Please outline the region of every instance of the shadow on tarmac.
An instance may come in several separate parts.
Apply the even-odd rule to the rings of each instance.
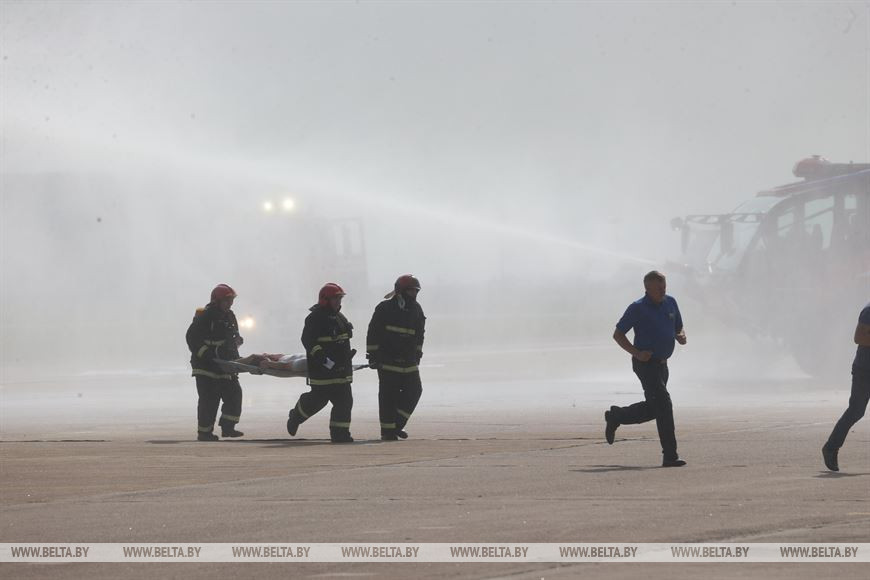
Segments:
[[[840,478],[862,476],[866,476],[870,475],[870,473],[849,473],[837,472],[823,471],[818,474],[814,476],[815,478],[826,479],[835,479]]]
[[[111,442],[111,440],[97,439],[36,439],[34,440],[4,440],[0,441],[0,444],[17,443],[98,443]]]
[[[586,469],[574,469],[569,471],[584,473],[602,473],[624,471],[638,471],[654,469],[658,469],[661,467],[655,466],[633,466],[611,465],[596,465]]]
[[[211,445],[223,443],[240,444],[268,444],[265,446],[274,447],[316,446],[322,445],[351,446],[377,444],[387,443],[379,440],[357,440],[352,443],[333,443],[327,439],[319,440],[295,439],[276,439],[224,439],[216,441],[198,441],[194,439],[176,440],[147,440],[146,443],[158,445],[166,445],[191,443],[205,445]]]

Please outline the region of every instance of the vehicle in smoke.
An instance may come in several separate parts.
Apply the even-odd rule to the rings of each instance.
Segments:
[[[363,220],[351,209],[324,200],[325,196],[305,189],[288,194],[283,186],[262,182],[157,170],[129,174],[121,172],[36,172],[0,171],[0,200],[2,204],[0,270],[3,274],[0,349],[5,359],[26,366],[38,365],[46,338],[62,319],[67,339],[63,351],[52,355],[54,365],[79,364],[96,352],[119,367],[171,363],[180,357],[177,336],[182,336],[196,307],[204,305],[209,287],[228,281],[241,295],[236,307],[247,348],[295,349],[302,322],[324,281],[339,281],[352,291],[353,303],[361,309],[384,291],[370,292]]]
[[[711,312],[756,336],[772,337],[788,348],[804,371],[814,376],[827,376],[848,369],[848,357],[855,354],[843,346],[854,327],[854,315],[870,298],[870,164],[831,163],[818,155],[797,162],[793,170],[794,175],[804,180],[763,191],[726,214],[690,215],[672,220],[671,226],[682,234],[682,272],[687,276],[687,290]]]

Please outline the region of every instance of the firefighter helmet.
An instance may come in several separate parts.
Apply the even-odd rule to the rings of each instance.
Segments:
[[[327,283],[320,289],[318,297],[318,304],[321,306],[328,306],[330,298],[341,297],[346,295],[343,289],[336,283]]]
[[[394,290],[385,296],[386,299],[390,299],[401,292],[412,289],[420,291],[421,287],[419,280],[414,276],[410,274],[399,276],[394,285]]]
[[[225,284],[219,284],[212,290],[211,294],[210,303],[216,303],[223,299],[228,298],[233,298],[238,297],[236,293],[229,285]]]

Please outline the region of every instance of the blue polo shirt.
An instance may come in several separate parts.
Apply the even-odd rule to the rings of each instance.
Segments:
[[[673,354],[675,343],[675,336],[683,327],[683,323],[677,302],[667,294],[661,304],[656,304],[646,295],[629,305],[616,327],[622,334],[627,334],[629,330],[634,329],[634,346],[642,351],[652,351],[652,359],[667,359]]]
[[[870,347],[858,345],[853,367],[864,370],[870,370]],[[870,303],[868,303],[861,312],[859,316],[859,324],[870,325]]]

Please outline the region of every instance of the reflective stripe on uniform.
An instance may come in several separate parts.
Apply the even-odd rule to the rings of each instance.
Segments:
[[[350,428],[350,422],[346,422],[330,421],[329,426],[331,428]]]
[[[240,419],[240,417],[236,416],[232,416],[224,414],[222,414],[219,421],[223,421],[225,419],[232,422],[238,423]]]
[[[417,372],[419,367],[418,366],[404,367],[383,364],[379,368],[383,370],[400,373],[410,373]]]
[[[198,432],[204,432],[202,433],[212,432],[214,427],[213,425],[209,426],[204,426],[198,425]]]
[[[418,344],[416,348],[416,349],[418,352],[422,352],[422,345]]]
[[[397,409],[397,413],[401,416],[406,419],[409,419],[411,415],[411,414],[401,409]]]
[[[204,376],[217,379],[232,379],[232,376],[229,374],[221,374],[210,371],[195,368],[192,372],[192,376]]]
[[[323,336],[316,338],[317,342],[321,343],[332,342],[349,339],[350,338],[348,333],[343,333],[334,337],[332,336]]]
[[[310,355],[313,355],[320,350],[323,350],[323,347],[320,345],[316,345],[311,349],[310,354]]]
[[[309,418],[309,415],[304,412],[301,406],[301,401],[297,402],[296,408],[300,415],[305,419]]]
[[[379,349],[379,345],[367,345],[366,349],[368,353],[369,352],[373,352],[378,350]]]
[[[215,346],[219,346],[225,343],[225,340],[204,340],[205,345]]]
[[[197,353],[197,357],[202,357],[203,354],[207,351],[209,347],[208,345],[204,345],[199,349]]]
[[[381,429],[396,429],[397,427],[396,423],[385,423],[381,422],[380,425]]]
[[[309,385],[316,386],[351,383],[353,378],[351,375],[346,377],[342,377],[331,379],[309,379]]]
[[[412,328],[401,327],[389,325],[386,325],[385,328],[388,331],[394,332],[402,334],[414,335],[416,334],[416,330]]]

